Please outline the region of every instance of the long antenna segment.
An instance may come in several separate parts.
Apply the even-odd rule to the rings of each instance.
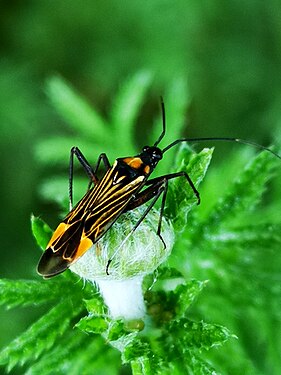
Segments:
[[[161,102],[162,119],[162,131],[159,137],[155,143],[154,142],[154,147],[158,147],[157,146],[161,141],[165,135],[166,131],[166,122],[165,107],[162,95],[160,98]]]
[[[179,143],[186,142],[193,142],[214,141],[221,141],[234,142],[248,145],[252,146],[261,150],[264,150],[271,153],[272,154],[276,157],[280,159],[281,159],[281,156],[267,147],[261,145],[254,142],[241,139],[237,138],[221,137],[204,137],[202,138],[184,138],[176,140],[165,147],[162,151],[164,153],[174,146]]]

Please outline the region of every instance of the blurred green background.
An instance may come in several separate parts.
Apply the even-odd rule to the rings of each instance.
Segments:
[[[159,111],[159,98],[174,79],[187,80],[191,103],[186,114],[186,136],[225,136],[251,139],[263,144],[277,143],[281,135],[280,125],[281,111],[281,32],[280,1],[272,0],[265,2],[250,0],[244,2],[215,0],[210,2],[183,0],[170,1],[162,0],[121,2],[116,0],[98,1],[35,0],[31,1],[2,1],[0,15],[0,71],[1,177],[0,191],[1,207],[1,277],[16,278],[37,277],[35,270],[39,255],[30,231],[30,212],[45,217],[56,218],[56,208],[41,201],[38,195],[38,185],[50,170],[42,170],[34,157],[34,148],[38,140],[66,131],[64,124],[50,104],[45,94],[45,80],[55,74],[59,74],[67,80],[106,116],[115,94],[123,81],[140,70],[147,70],[153,74],[153,81],[143,113],[143,123],[139,123],[138,134],[149,132],[150,121]],[[8,313],[1,309],[1,347],[26,326],[40,311],[26,313],[14,311]],[[220,146],[217,159],[222,159],[225,154],[234,150],[236,146]],[[90,159],[95,161],[96,155],[94,149]],[[66,177],[68,161],[66,157]]]

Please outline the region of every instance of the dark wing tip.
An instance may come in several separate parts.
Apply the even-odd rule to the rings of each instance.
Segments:
[[[44,277],[45,278],[49,278],[57,275],[61,273],[67,269],[69,267],[70,263],[59,255],[53,252],[52,248],[47,248],[41,257],[38,264],[37,269],[38,274]]]

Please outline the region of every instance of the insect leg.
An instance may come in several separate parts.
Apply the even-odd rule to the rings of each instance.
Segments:
[[[93,183],[95,183],[99,180],[98,179],[96,175],[100,166],[101,161],[102,161],[105,167],[106,171],[111,168],[111,166],[108,159],[107,155],[105,153],[101,153],[98,158],[96,165],[93,171],[96,177],[97,181],[95,181],[92,179],[91,178],[88,187],[88,191]]]
[[[106,169],[110,169],[110,165],[107,156],[103,153],[99,156],[95,169],[92,168],[78,147],[72,147],[70,152],[69,175],[69,198],[70,210],[72,209],[73,205],[73,176],[74,154],[86,172],[90,180],[90,182],[88,188],[89,188],[92,183],[96,184],[99,180],[96,174],[98,170],[101,160],[103,161],[106,168]]]
[[[113,259],[116,255],[119,250],[123,245],[126,241],[133,233],[138,227],[145,218],[155,204],[157,200],[163,192],[164,203],[164,205],[162,201],[161,207],[160,216],[162,222],[162,206],[164,207],[165,203],[167,186],[167,180],[165,179],[161,181],[157,181],[154,185],[149,188],[145,190],[146,194],[144,194],[144,199],[145,199],[143,203],[153,198],[153,199],[149,205],[139,219],[132,229],[130,231],[126,237],[122,242],[121,244],[108,261],[106,267],[106,272],[108,276],[109,274],[109,267]],[[161,235],[161,234],[158,233],[159,227],[161,228],[161,224],[159,225],[158,223],[158,227],[157,234],[160,238],[163,243],[164,247],[166,247],[165,243]]]
[[[164,178],[162,179],[164,180],[155,183],[155,185],[153,185],[151,191],[150,188],[146,189],[143,197],[143,203],[153,198],[153,199],[149,205],[139,219],[131,231],[130,234],[134,232],[144,219],[155,204],[157,200],[163,192],[163,194],[160,212],[160,217],[159,221],[162,221],[163,213],[163,209],[164,209],[167,191],[168,184],[168,180]],[[159,232],[159,227],[161,227],[161,222],[159,226],[159,223],[158,226],[157,235],[159,235],[165,247],[167,247],[166,246]]]
[[[156,178],[150,180],[146,182],[146,185],[152,184],[156,181],[160,179],[160,180],[165,178],[166,179],[168,180],[173,179],[179,177],[185,177],[185,178],[193,191],[193,192],[197,199],[197,205],[201,204],[200,203],[200,195],[193,182],[187,173],[183,171],[178,172],[169,174]]]
[[[103,163],[105,167],[106,171],[111,168],[111,166],[108,159],[107,155],[105,153],[101,153],[99,156],[98,160],[95,167],[94,172],[96,174],[99,168],[101,160],[102,162],[103,160]]]
[[[152,208],[162,193],[163,193],[158,224],[157,233],[163,243],[164,247],[167,247],[161,235],[161,227],[167,193],[168,187],[168,181],[175,178],[180,177],[185,177],[187,181],[191,187],[194,193],[197,198],[197,204],[201,203],[200,202],[200,195],[192,181],[186,172],[182,171],[181,172],[173,173],[158,177],[147,181],[145,185],[151,185],[146,189],[138,194],[129,204],[126,208],[124,212],[125,212],[140,206],[148,201],[153,198],[152,202],[149,205],[145,211],[129,233],[115,252],[108,261],[106,268],[106,272],[109,276],[109,267],[113,259],[123,244],[127,239],[137,228],[141,223]]]
[[[175,178],[184,176],[190,185],[193,191],[197,198],[197,204],[200,204],[200,196],[192,181],[186,172],[181,172],[173,173],[155,178],[150,180],[146,182],[146,185],[151,185],[146,189],[138,194],[134,200],[127,206],[126,211],[133,209],[140,206],[148,201],[154,197],[155,197],[152,202],[148,208],[144,213],[135,226],[132,230],[133,232],[144,218],[149,211],[153,206],[160,195],[163,191],[163,195],[160,210],[159,220],[158,224],[157,233],[164,245],[166,247],[165,243],[161,235],[161,228],[165,205],[168,188],[168,181]]]
[[[168,180],[183,176],[183,178],[184,176],[192,189],[194,193],[197,198],[197,203],[199,206],[200,202],[200,196],[198,191],[190,178],[187,173],[182,171],[183,172],[178,172],[169,174],[155,178],[152,179],[146,182],[145,185],[152,185],[152,186],[139,193],[133,201],[128,204],[130,205],[127,206],[125,211],[128,211],[137,207],[143,204],[152,198],[155,194],[158,186],[162,184],[164,179]]]

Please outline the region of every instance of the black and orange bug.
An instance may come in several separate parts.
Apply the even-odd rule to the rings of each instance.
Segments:
[[[163,100],[161,100],[163,126],[161,134],[153,146],[145,146],[137,156],[117,158],[111,167],[105,152],[99,156],[96,166],[92,168],[78,148],[73,146],[70,155],[69,180],[69,189],[70,211],[54,232],[39,262],[37,270],[39,274],[46,278],[54,276],[61,273],[71,266],[77,260],[110,229],[120,215],[150,201],[147,207],[133,228],[131,232],[135,231],[162,194],[157,234],[165,245],[161,235],[161,224],[166,198],[169,180],[181,177],[185,178],[197,198],[197,204],[201,203],[199,193],[187,173],[182,171],[164,175],[156,178],[148,179],[165,152],[179,143],[185,142],[214,141],[227,141],[248,144],[267,151],[281,159],[279,155],[267,148],[255,143],[236,138],[186,138],[178,139],[161,149],[157,147],[165,135],[166,130],[165,111]],[[89,189],[79,202],[73,208],[73,169],[74,157],[75,155],[85,170],[90,180]],[[97,174],[102,161],[106,170],[104,176],[99,179]],[[106,273],[108,274],[111,258],[107,264]]]

